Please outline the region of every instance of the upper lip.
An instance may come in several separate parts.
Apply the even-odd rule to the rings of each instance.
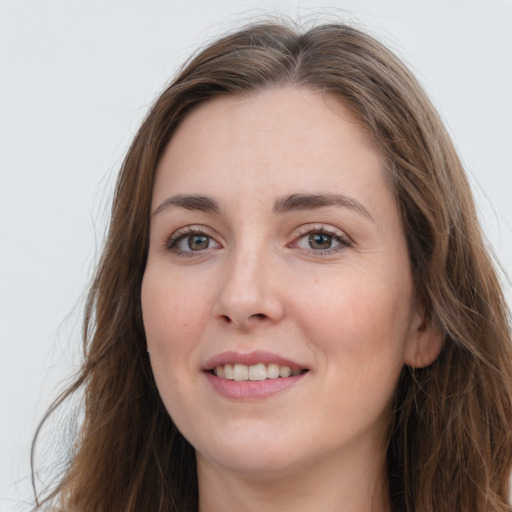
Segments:
[[[204,370],[207,371],[213,370],[214,368],[228,364],[243,364],[248,366],[255,365],[260,363],[265,364],[277,363],[281,366],[289,366],[292,370],[297,369],[303,370],[308,368],[300,364],[289,359],[273,353],[264,351],[255,351],[247,353],[243,353],[234,351],[228,351],[216,355],[206,361],[204,365]]]

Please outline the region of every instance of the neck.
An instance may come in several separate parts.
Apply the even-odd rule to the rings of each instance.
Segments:
[[[371,464],[364,458],[352,459],[350,463],[340,467],[338,454],[323,458],[317,465],[309,465],[307,470],[298,467],[296,471],[266,472],[264,476],[249,471],[243,472],[222,468],[198,456],[199,512],[223,512],[227,510],[243,510],[247,512],[258,512],[262,510],[303,512],[320,509],[324,512],[389,512],[388,482],[385,476],[384,456],[375,454]]]

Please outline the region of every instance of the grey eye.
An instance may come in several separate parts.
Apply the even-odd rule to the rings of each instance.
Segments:
[[[203,250],[208,248],[210,244],[210,237],[203,235],[192,235],[184,238],[183,243],[186,239],[188,248],[192,251],[196,251]],[[180,246],[182,242],[182,240],[178,244],[178,248],[182,248]]]
[[[296,243],[296,246],[302,249],[321,252],[322,251],[329,251],[348,246],[349,244],[345,242],[341,236],[321,230],[313,230],[298,239]]]
[[[322,233],[312,233],[308,235],[308,243],[310,248],[320,250],[325,250],[331,248],[333,243],[333,236],[328,234]]]
[[[184,234],[178,236],[168,244],[168,248],[176,252],[185,253],[200,252],[209,249],[219,248],[220,244],[213,238],[209,235],[199,232]]]

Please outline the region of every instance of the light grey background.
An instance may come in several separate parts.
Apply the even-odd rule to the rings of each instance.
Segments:
[[[506,271],[512,274],[512,175],[510,150],[512,143],[512,0],[379,0],[299,1],[189,0],[185,3],[169,0],[0,0],[0,315],[0,414],[0,510],[27,510],[30,495],[28,462],[30,442],[37,422],[78,353],[81,320],[80,301],[101,243],[115,176],[128,145],[149,105],[183,60],[201,43],[235,24],[268,12],[307,18],[321,11],[331,18],[353,21],[387,43],[412,67],[443,115],[471,175],[486,233]]]

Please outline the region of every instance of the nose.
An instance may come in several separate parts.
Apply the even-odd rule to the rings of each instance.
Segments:
[[[257,254],[249,251],[235,255],[226,261],[225,270],[222,275],[214,312],[216,319],[224,325],[243,330],[249,330],[258,326],[269,325],[279,322],[284,315],[284,305],[281,297],[283,290],[278,281],[278,270],[270,255]]]

